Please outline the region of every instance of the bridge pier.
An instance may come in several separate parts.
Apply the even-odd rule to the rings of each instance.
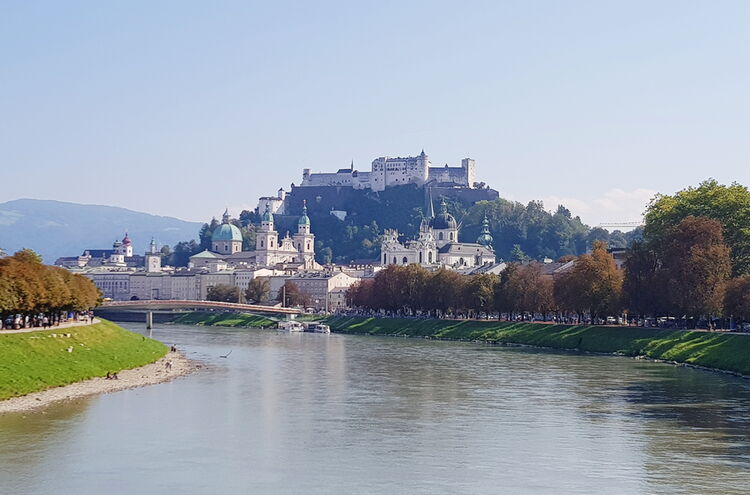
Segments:
[[[146,328],[147,330],[151,330],[153,326],[153,312],[149,310],[146,314]]]

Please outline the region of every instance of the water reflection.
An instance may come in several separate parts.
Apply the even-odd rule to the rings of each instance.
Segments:
[[[0,417],[0,435],[11,440],[0,448],[0,493],[39,493],[54,485],[56,493],[136,493],[156,493],[170,488],[190,493],[475,493],[686,493],[745,493],[750,479],[750,438],[748,432],[750,392],[746,381],[728,376],[622,358],[428,341],[333,335],[289,335],[263,331],[171,326],[154,329],[154,337],[180,346],[209,365],[204,371],[171,383],[108,395],[67,407],[68,417],[55,417],[55,413]],[[218,358],[232,349],[229,359]],[[122,472],[133,473],[122,482]]]

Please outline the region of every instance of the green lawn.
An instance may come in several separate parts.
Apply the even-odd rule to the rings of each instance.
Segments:
[[[750,375],[750,336],[734,334],[621,327],[557,325],[510,322],[390,319],[333,317],[326,320],[333,331],[361,334],[415,336],[496,343],[512,343],[554,348],[606,353],[618,353],[630,356],[642,356],[697,365]]]
[[[84,380],[97,376],[104,376],[108,373],[137,367],[156,361],[167,353],[167,347],[159,342],[128,331],[109,321],[103,321],[97,324],[53,330],[14,334],[0,334],[0,400]],[[61,336],[69,333],[70,337]]]
[[[174,323],[185,324],[247,328],[253,327],[256,328],[268,328],[276,325],[276,321],[263,316],[241,313],[227,313],[221,312],[217,313],[211,312],[194,312],[178,317]]]

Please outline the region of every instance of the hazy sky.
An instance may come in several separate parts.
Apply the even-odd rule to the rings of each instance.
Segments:
[[[354,2],[178,2],[0,2],[0,202],[25,197],[114,205],[202,222],[229,207],[233,214],[256,205],[257,197],[301,181],[301,168],[330,172],[351,162],[364,171],[377,156],[417,155],[423,147],[435,165],[456,164],[466,155],[475,158],[479,177],[508,198],[523,201],[542,199],[549,210],[561,202],[589,223],[638,220],[646,202],[657,191],[671,193],[709,177],[750,185],[750,1],[683,1]]]

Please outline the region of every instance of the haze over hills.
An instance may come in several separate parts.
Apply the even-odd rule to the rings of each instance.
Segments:
[[[77,256],[85,249],[110,249],[115,239],[122,239],[127,230],[137,253],[144,253],[153,235],[159,246],[166,244],[171,246],[179,241],[197,238],[201,223],[184,221],[176,218],[153,215],[118,207],[80,204],[50,200],[21,199],[0,203],[0,248],[10,253],[22,248],[30,248],[42,255],[46,263],[53,263],[59,256]]]

